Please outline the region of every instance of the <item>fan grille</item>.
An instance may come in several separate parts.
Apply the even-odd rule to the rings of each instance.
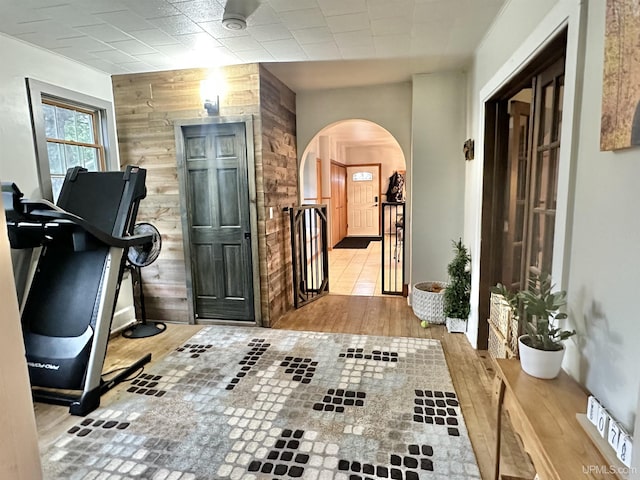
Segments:
[[[130,247],[127,254],[127,257],[130,263],[139,267],[144,267],[149,265],[157,259],[161,250],[161,237],[159,232],[155,226],[149,223],[143,222],[135,225],[133,231],[133,235],[152,235],[152,241],[151,243]]]

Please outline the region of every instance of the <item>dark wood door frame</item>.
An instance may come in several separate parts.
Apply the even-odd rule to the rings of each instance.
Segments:
[[[178,120],[174,121],[174,130],[176,145],[176,156],[178,180],[179,185],[184,185],[187,180],[185,176],[185,151],[184,128],[192,126],[201,126],[225,124],[241,123],[245,126],[249,205],[250,226],[251,236],[250,240],[253,281],[253,306],[255,322],[258,326],[262,326],[260,277],[258,247],[258,229],[257,200],[255,170],[255,159],[253,119],[251,115],[243,115],[239,116],[227,116]],[[190,324],[195,324],[195,315],[192,273],[190,244],[189,223],[187,210],[188,206],[186,197],[181,191],[180,198],[180,205],[183,235],[187,296],[187,301],[189,312],[189,320]],[[242,323],[246,326],[247,322],[222,321],[213,321],[207,323],[228,323],[233,324]]]
[[[567,33],[566,28],[518,74],[504,84],[500,90],[485,103],[484,163],[483,172],[481,226],[479,298],[478,316],[477,349],[488,349],[490,288],[498,282],[501,276],[502,236],[503,226],[504,190],[503,186],[506,179],[507,170],[504,163],[508,154],[509,124],[508,99],[524,88],[531,87],[534,77],[566,55]]]
[[[483,179],[481,230],[480,281],[479,287],[478,326],[477,348],[483,350],[488,348],[488,324],[490,300],[490,289],[500,277],[501,269],[502,235],[498,234],[502,229],[502,215],[496,215],[504,203],[504,191],[502,187],[505,180],[506,173],[497,160],[506,157],[507,151],[509,120],[507,109],[508,105],[506,99],[493,102],[488,102],[485,106],[485,137],[484,141],[485,149],[484,155],[485,161]]]

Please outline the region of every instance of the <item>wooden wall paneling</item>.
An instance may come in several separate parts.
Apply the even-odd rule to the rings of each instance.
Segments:
[[[207,69],[188,69],[184,70],[113,76],[113,86],[121,165],[138,165],[147,169],[147,198],[140,204],[139,221],[149,221],[158,227],[163,237],[163,250],[157,262],[143,270],[147,308],[151,319],[190,322],[187,303],[185,262],[180,213],[180,196],[177,173],[174,121],[206,116],[200,97],[200,81],[207,77]],[[295,205],[298,198],[295,109],[295,94],[263,67],[252,64],[224,67],[223,73],[227,83],[226,93],[220,100],[220,116],[252,115],[254,119],[254,147],[258,221],[258,247],[261,293],[261,309],[263,324],[268,326],[272,318],[277,318],[292,307],[291,262],[288,219],[282,208]],[[273,207],[273,218],[269,218],[268,211]]]
[[[114,103],[121,165],[138,165],[147,169],[147,196],[141,203],[137,221],[148,221],[159,227],[163,240],[163,249],[158,261],[143,270],[147,313],[150,319],[184,322],[190,322],[187,303],[185,261],[180,215],[179,188],[177,176],[176,149],[173,121],[180,119],[206,118],[207,114],[203,108],[200,96],[200,81],[206,78],[208,71],[205,68],[113,76]],[[259,67],[255,64],[226,67],[222,70],[227,82],[227,93],[221,100],[220,115],[253,115],[256,120],[260,112],[259,101]],[[261,146],[260,121],[255,121],[253,135],[257,153]]]
[[[295,94],[265,68],[260,66],[260,111],[262,139],[261,155],[263,203],[265,256],[260,257],[264,259],[268,280],[267,285],[269,318],[265,325],[271,325],[285,313],[293,308],[292,262],[288,213],[283,210],[298,204],[298,168],[296,144]],[[273,218],[269,215],[273,208]]]

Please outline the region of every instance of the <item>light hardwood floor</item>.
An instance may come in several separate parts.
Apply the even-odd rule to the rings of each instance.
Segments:
[[[448,334],[443,326],[431,326],[424,330],[403,297],[383,296],[345,296],[332,294],[322,298],[297,311],[290,312],[280,319],[274,327],[282,329],[425,338],[433,338],[441,341],[483,479],[493,478],[495,408],[493,376],[493,363],[486,351],[474,351],[463,334]],[[127,365],[144,354],[151,352],[153,356],[152,362],[157,362],[197,332],[202,327],[191,325],[169,325],[166,333],[146,339],[132,340],[116,337],[110,341],[104,371]],[[35,411],[41,449],[46,447],[78,421],[78,417],[69,416],[66,408],[36,403]],[[533,479],[533,470],[506,420],[503,433],[502,473]],[[127,388],[126,382],[104,396],[101,403],[105,406],[117,399]]]

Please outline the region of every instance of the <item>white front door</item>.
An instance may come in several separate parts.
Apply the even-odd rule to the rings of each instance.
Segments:
[[[380,205],[380,165],[372,165],[370,166],[347,166],[347,201],[348,225],[347,232],[349,236],[380,236]]]

